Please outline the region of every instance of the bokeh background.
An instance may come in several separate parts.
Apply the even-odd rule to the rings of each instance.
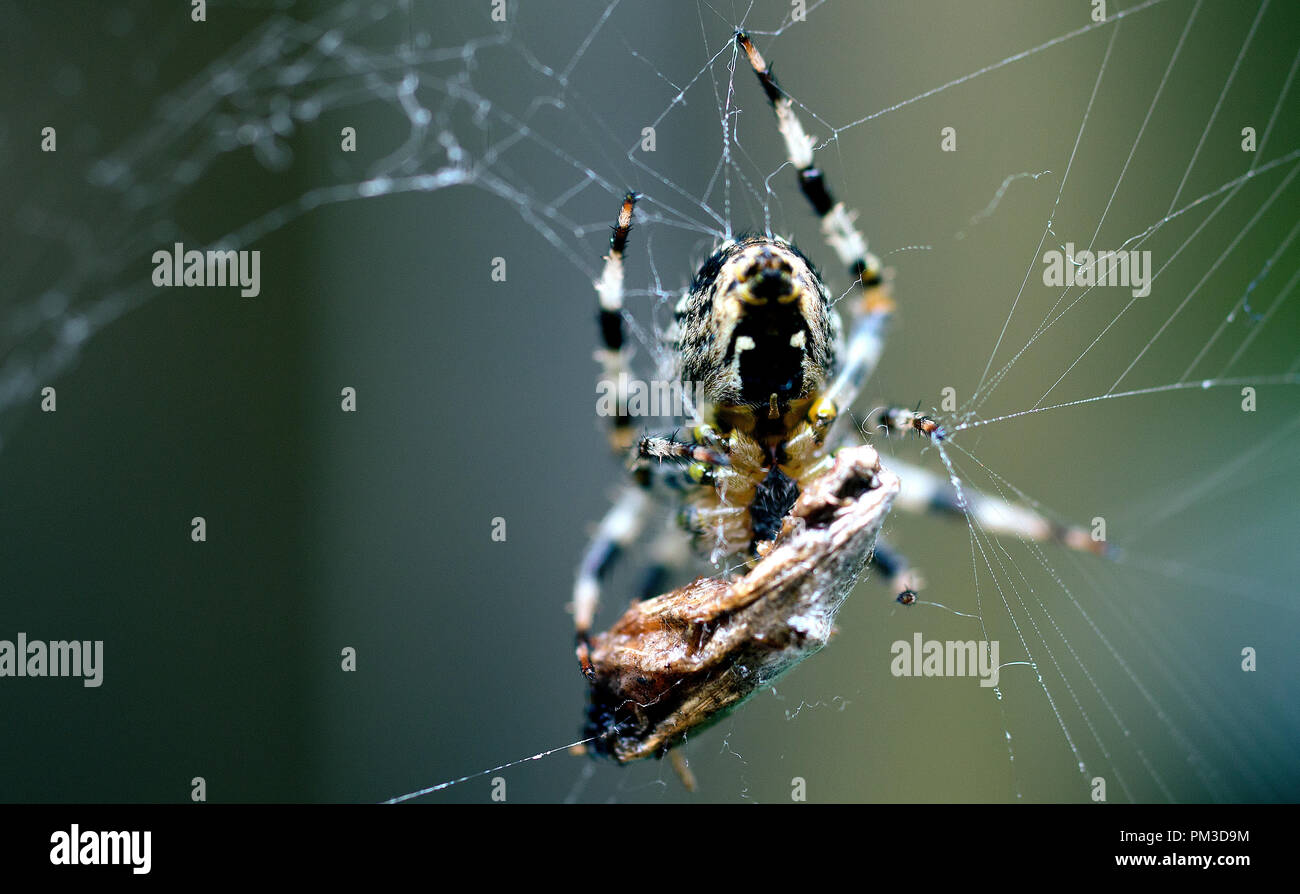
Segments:
[[[579,554],[622,476],[594,413],[594,279],[622,190],[645,193],[629,256],[630,313],[648,333],[717,237],[721,223],[793,234],[841,289],[846,285],[799,195],[768,109],[747,70],[730,82],[732,30],[749,27],[825,148],[818,159],[895,275],[901,310],[884,362],[856,410],[891,402],[937,406],[945,386],[970,399],[1026,274],[1032,274],[992,370],[1024,346],[1060,294],[1040,286],[1036,247],[1050,218],[1056,243],[1069,240],[1112,248],[1164,217],[1203,134],[1179,207],[1300,148],[1299,17],[1289,2],[1266,8],[1211,129],[1208,122],[1259,9],[1254,3],[1161,1],[1132,12],[1120,25],[1058,208],[1052,209],[1115,26],[1092,29],[897,108],[891,107],[1089,25],[1089,3],[822,2],[793,24],[790,3],[510,3],[503,25],[485,2],[209,3],[203,24],[181,2],[5,2],[0,2],[0,246],[0,638],[103,639],[105,684],[89,690],[74,680],[0,679],[0,801],[185,802],[200,775],[212,801],[375,801],[528,757],[579,739],[585,685],[574,667],[567,602]],[[887,673],[894,640],[980,638],[971,619],[923,605],[904,611],[875,580],[860,584],[831,646],[686,748],[702,790],[686,794],[664,761],[620,768],[559,753],[465,781],[424,800],[486,802],[493,775],[507,779],[508,800],[788,800],[794,776],[806,779],[810,801],[1088,801],[1093,776],[1106,777],[1110,800],[1295,800],[1297,796],[1296,438],[1300,388],[1259,385],[1259,411],[1244,414],[1237,386],[1093,402],[969,431],[956,443],[1066,520],[1104,519],[1126,558],[1117,564],[1007,541],[984,562],[965,525],[893,515],[888,533],[925,573],[932,600],[983,617],[1010,662],[1022,634],[1038,666],[1004,668],[1000,699],[970,680],[898,680]],[[1295,369],[1300,311],[1282,289],[1296,271],[1297,194],[1290,160],[1178,217],[1144,246],[1171,269],[1110,328],[1128,293],[1096,289],[1023,355],[979,412],[985,418],[1029,408],[1068,370],[1044,404],[1104,395],[1168,322],[1117,390],[1175,383],[1209,343],[1190,380],[1219,375],[1248,335],[1227,376],[1276,376]],[[151,252],[179,240],[201,248],[225,238],[262,252],[262,293],[149,287]],[[1242,313],[1210,344],[1229,310],[1281,248],[1250,300],[1260,310],[1283,298],[1255,336]],[[466,185],[360,188],[452,168]],[[936,453],[896,440],[881,450],[941,470]],[[1240,151],[1240,129],[1274,124],[1258,158]],[[340,412],[342,387],[357,388],[359,412]],[[190,542],[192,516],[207,518],[208,542]],[[57,127],[58,152],[38,151],[45,125]],[[39,411],[44,385],[57,387],[57,413]],[[954,450],[963,472],[988,487],[974,460]],[[357,128],[358,152],[339,151],[344,126]],[[941,153],[939,131],[954,126],[959,150]],[[644,126],[656,126],[655,152],[636,149]],[[1258,649],[1259,671],[1239,669],[1245,646]],[[339,670],[344,646],[357,649],[358,671]],[[507,281],[491,280],[492,258],[506,258]],[[492,518],[506,518],[507,541],[491,540]],[[604,621],[628,598],[614,589]]]

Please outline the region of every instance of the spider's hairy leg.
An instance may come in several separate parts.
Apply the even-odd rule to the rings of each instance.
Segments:
[[[856,279],[861,290],[861,311],[867,313],[888,313],[893,309],[880,261],[868,251],[866,240],[855,225],[856,213],[848,211],[844,203],[834,200],[822,171],[814,166],[814,141],[805,131],[794,110],[792,102],[782,89],[765,61],[746,33],[740,31],[735,38],[751,65],[777,117],[778,128],[785,142],[789,160],[798,172],[801,190],[820,219],[822,232],[828,243]]]
[[[1057,543],[1071,549],[1110,558],[1118,556],[1119,549],[1103,540],[1095,540],[1089,530],[1050,519],[1035,509],[963,486],[960,497],[949,479],[923,468],[906,464],[895,459],[890,463],[904,484],[894,507],[914,513],[931,513],[957,519],[966,519],[990,534],[1015,536],[1032,541]]]
[[[679,439],[676,434],[665,436],[644,436],[637,442],[633,457],[634,467],[650,462],[667,460],[690,461],[717,466],[726,465],[725,447],[719,442],[705,444],[694,438],[689,441]]]
[[[716,561],[719,556],[735,552],[750,541],[747,507],[754,496],[754,470],[757,447],[749,441],[734,455],[732,440],[719,435],[708,424],[692,427],[690,441],[680,439],[675,435],[642,437],[634,449],[632,459],[632,472],[646,482],[661,482],[681,493],[684,499],[677,515],[677,525],[691,535],[702,549],[707,548]],[[740,468],[733,467],[733,461],[740,462]]]
[[[735,474],[728,467],[728,459],[724,449],[719,449],[720,445],[707,446],[695,440],[687,441],[679,439],[675,433],[671,435],[646,435],[639,438],[629,454],[629,470],[637,481],[645,486],[662,484],[677,492],[711,486]]]
[[[612,450],[618,455],[624,455],[631,446],[634,436],[631,417],[627,413],[626,375],[628,354],[625,344],[626,333],[623,319],[624,273],[623,259],[631,227],[633,210],[639,195],[633,192],[628,192],[623,199],[619,214],[611,236],[609,254],[605,256],[601,278],[594,283],[598,296],[599,313],[598,317],[603,347],[595,353],[602,366],[602,379],[616,389],[618,411],[611,416],[610,442]]]
[[[751,65],[777,117],[778,128],[784,140],[789,160],[798,172],[801,190],[820,219],[822,232],[827,242],[855,278],[860,293],[858,301],[852,303],[848,317],[847,352],[839,371],[826,390],[825,399],[833,406],[849,406],[876,365],[883,349],[886,326],[894,308],[880,260],[868,251],[866,240],[855,225],[856,215],[832,197],[823,172],[814,166],[814,141],[804,130],[790,99],[781,88],[769,67],[746,33],[740,31],[735,37]]]
[[[624,549],[636,539],[653,504],[648,490],[638,485],[629,485],[602,519],[582,561],[575,585],[572,606],[575,622],[577,656],[583,673],[589,677],[592,672],[590,657],[590,633],[599,601],[601,583]]]

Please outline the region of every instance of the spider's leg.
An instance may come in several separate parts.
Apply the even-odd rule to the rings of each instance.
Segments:
[[[679,440],[673,436],[646,436],[631,451],[635,482],[627,486],[601,521],[582,561],[575,584],[572,605],[575,621],[577,654],[583,673],[591,677],[590,635],[599,601],[601,584],[626,547],[635,542],[654,504],[651,488],[659,477],[680,488],[714,487],[715,475],[730,475],[724,454],[720,450]],[[658,595],[663,580],[690,561],[691,553],[686,547],[690,535],[671,520],[673,526],[661,534],[652,548],[653,561],[639,594],[642,600]]]
[[[605,262],[600,279],[594,283],[598,295],[599,317],[602,346],[595,354],[602,365],[602,380],[616,388],[617,412],[611,416],[610,443],[614,453],[624,455],[632,444],[634,435],[631,418],[627,413],[627,365],[628,354],[625,344],[625,329],[623,317],[624,277],[623,257],[631,227],[633,209],[638,196],[630,191],[625,195],[610,242],[610,253],[604,257]]]
[[[883,348],[886,325],[894,308],[880,260],[868,251],[867,242],[854,223],[856,215],[831,196],[824,173],[813,165],[813,140],[805,131],[794,110],[792,101],[782,90],[764,59],[745,33],[740,31],[735,38],[754,70],[777,117],[778,128],[784,140],[789,160],[798,172],[801,190],[820,219],[823,236],[857,282],[861,297],[850,308],[845,356],[836,375],[825,392],[825,397],[834,407],[851,404],[862,384],[877,364]]]
[[[878,536],[873,552],[870,558],[870,564],[885,577],[887,584],[904,604],[911,604],[922,585],[921,579],[903,555],[899,553],[882,538]]]
[[[877,424],[888,433],[899,433],[916,432],[936,442],[945,440],[947,436],[945,429],[935,420],[916,411],[901,407],[889,407],[882,410],[877,417]]]
[[[1119,550],[1106,541],[1094,539],[1090,530],[1050,519],[1035,509],[963,486],[960,497],[949,479],[923,468],[906,464],[895,459],[890,464],[902,481],[901,491],[894,504],[895,508],[915,513],[932,513],[959,519],[968,517],[970,521],[991,534],[1016,536],[1027,540],[1058,543],[1072,549],[1106,557],[1115,557]]]
[[[654,542],[651,548],[652,563],[647,567],[638,592],[638,601],[643,601],[661,595],[666,587],[676,575],[689,566],[693,555],[690,549],[689,536],[674,519],[670,519]]]
[[[634,467],[658,461],[671,460],[699,462],[715,466],[726,465],[725,447],[719,442],[704,444],[695,439],[688,441],[680,439],[675,434],[666,436],[644,436],[637,442],[633,457]]]
[[[590,633],[599,601],[601,581],[608,573],[623,550],[636,539],[653,504],[649,490],[634,484],[627,487],[602,519],[582,561],[575,585],[572,604],[575,622],[577,656],[584,674],[590,677],[592,673],[590,658]]]
[[[662,485],[675,491],[680,499],[686,497],[676,517],[675,524],[694,539],[712,535],[727,540],[727,533],[746,517],[752,481],[732,467],[729,442],[725,439],[701,432],[701,426],[692,430],[692,441],[679,440],[676,435],[642,437],[632,452],[632,472],[636,479],[647,486]],[[697,504],[691,497],[692,493],[715,492],[719,495],[733,494],[735,499],[704,500],[704,505]]]

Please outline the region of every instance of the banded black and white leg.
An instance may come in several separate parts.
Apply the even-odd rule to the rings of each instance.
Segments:
[[[788,96],[784,93],[763,57],[743,31],[735,37],[755,73],[776,116],[779,131],[785,143],[788,160],[798,173],[800,189],[819,218],[824,239],[854,278],[857,297],[848,304],[844,349],[839,367],[819,402],[819,411],[826,415],[828,428],[839,415],[839,407],[851,406],[882,355],[888,323],[895,307],[879,259],[869,252],[866,239],[855,225],[856,214],[832,196],[823,172],[814,165],[814,142],[804,129]],[[914,601],[919,580],[902,557],[883,545],[878,546],[872,562],[907,605]],[[823,440],[829,432],[818,432]]]
[[[685,441],[673,436],[645,436],[632,449],[634,483],[626,487],[601,521],[579,568],[572,599],[577,655],[583,673],[589,677],[593,672],[590,656],[590,637],[604,579],[626,549],[639,538],[647,517],[653,513],[655,503],[651,489],[657,476],[680,473],[678,486],[712,486],[714,473],[725,473],[725,456],[720,449],[723,442],[706,437],[706,444]],[[684,555],[685,532],[675,529],[660,535],[652,549],[652,563],[639,595],[643,599],[659,593],[650,591],[661,577],[666,577],[688,560]]]
[[[627,456],[635,440],[631,417],[627,412],[626,372],[628,368],[628,353],[623,315],[624,279],[624,256],[632,224],[633,212],[638,196],[629,191],[623,199],[613,231],[601,276],[594,284],[598,298],[598,321],[602,343],[595,356],[601,364],[603,380],[612,384],[617,398],[616,411],[611,417],[610,446],[618,456]],[[636,483],[626,487],[601,521],[582,561],[576,581],[571,607],[574,614],[578,658],[584,674],[590,676],[593,672],[590,660],[590,633],[599,601],[601,582],[624,549],[636,539],[652,506],[648,476],[641,474]]]
[[[631,454],[631,472],[644,484],[657,480],[681,483],[686,481],[699,486],[712,485],[718,477],[731,474],[724,446],[721,441],[702,443],[694,436],[689,440],[683,440],[675,433],[669,435],[648,435],[640,438]]]
[[[609,254],[604,257],[605,262],[600,279],[594,283],[598,298],[598,320],[603,345],[596,353],[597,360],[601,363],[603,380],[612,384],[617,397],[617,412],[611,416],[610,443],[614,453],[623,456],[632,446],[634,439],[632,420],[627,411],[628,400],[627,389],[628,352],[623,314],[624,280],[624,255],[632,225],[633,210],[639,195],[629,191],[624,197],[611,237]]]
[[[754,71],[776,115],[778,128],[784,141],[788,158],[798,173],[801,190],[820,219],[823,237],[855,279],[858,296],[850,305],[847,313],[845,350],[838,371],[824,393],[824,398],[834,408],[850,406],[882,355],[887,325],[895,306],[888,288],[880,261],[868,251],[866,239],[856,227],[855,214],[833,198],[822,171],[814,166],[814,140],[806,133],[789,98],[781,88],[767,64],[746,33],[740,31],[735,37]]]
[[[969,487],[962,487],[960,494],[950,478],[894,459],[890,465],[900,477],[903,487],[894,504],[896,508],[915,513],[929,513],[968,520],[990,534],[1018,537],[1028,541],[1057,543],[1071,549],[1114,558],[1118,550],[1103,540],[1096,540],[1088,529],[1051,519],[1035,508]],[[892,406],[882,411],[877,418],[878,426],[888,434],[917,434],[937,444],[947,439],[946,430],[935,420],[914,410]]]
[[[576,649],[581,671],[590,678],[593,670],[590,658],[590,636],[604,581],[621,556],[639,537],[655,506],[650,489],[639,484],[627,486],[601,521],[582,561],[575,585],[572,604],[575,621]],[[673,519],[667,519],[664,528],[650,547],[650,560],[637,591],[637,599],[644,600],[660,595],[665,584],[692,561],[689,534]]]
[[[582,672],[590,679],[594,673],[590,658],[590,637],[596,611],[598,607],[602,582],[623,551],[637,539],[654,504],[649,490],[635,483],[626,487],[602,519],[581,563],[575,584],[572,603],[575,625],[576,652]]]
[[[1095,539],[1091,531],[1083,527],[1051,519],[1035,508],[964,486],[959,493],[948,477],[895,459],[890,461],[890,467],[900,478],[902,487],[894,502],[895,509],[916,514],[934,514],[957,520],[964,520],[988,534],[999,536],[1013,536],[1026,541],[1058,544],[1069,549],[1114,559],[1119,555],[1119,549],[1104,540]]]

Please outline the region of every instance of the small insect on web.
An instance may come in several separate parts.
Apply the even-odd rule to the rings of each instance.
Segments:
[[[703,395],[682,427],[686,434],[634,436],[625,393],[611,419],[610,447],[628,456],[633,480],[603,520],[580,568],[573,598],[578,662],[589,684],[585,751],[623,763],[665,754],[695,731],[710,726],[796,664],[823,648],[833,631],[835,614],[869,562],[885,574],[904,606],[916,603],[919,581],[901,558],[879,541],[880,527],[892,506],[974,515],[988,528],[1095,551],[1084,531],[1051,523],[1031,510],[980,494],[966,496],[931,473],[916,471],[909,498],[904,485],[842,420],[880,359],[894,307],[887,276],[844,204],[835,200],[813,158],[814,144],[760,53],[744,31],[735,36],[773,110],[789,158],[828,244],[853,278],[856,295],[842,315],[811,260],[784,238],[751,234],[723,241],[705,261],[677,305],[666,339],[683,389]],[[602,582],[623,550],[637,538],[651,509],[664,500],[679,503],[677,536],[713,562],[736,561],[743,573],[704,578],[662,595],[644,594],[606,633],[591,635]],[[623,200],[597,289],[604,381],[626,381],[623,300],[624,259],[639,195],[630,192]],[[947,435],[937,421],[897,407],[879,417],[887,430],[916,432],[941,447]]]

